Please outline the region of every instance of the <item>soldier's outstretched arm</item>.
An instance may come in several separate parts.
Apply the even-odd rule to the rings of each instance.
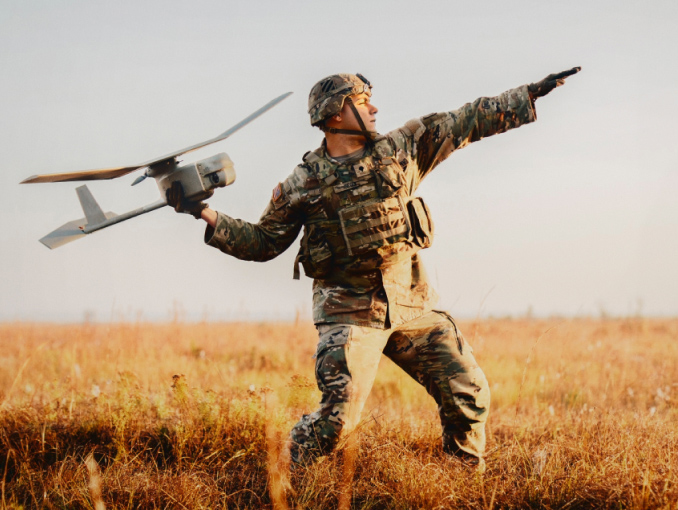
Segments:
[[[203,218],[208,224],[205,233],[205,243],[219,249],[223,252],[243,260],[258,261],[267,261],[277,256],[286,250],[294,241],[298,235],[302,226],[302,214],[299,208],[280,198],[276,202],[274,190],[274,196],[267,206],[258,223],[252,223],[242,220],[233,218],[225,214],[207,209],[203,211]],[[276,189],[282,188],[280,184]]]
[[[563,84],[565,79],[579,71],[579,66],[567,71],[550,75],[542,81],[512,89],[494,97],[481,97],[453,111],[431,114],[408,122],[401,128],[389,133],[397,146],[407,152],[415,164],[407,167],[410,189],[415,189],[426,175],[453,152],[485,137],[504,132],[536,120],[536,113],[533,100],[546,94],[558,86]]]
[[[410,189],[414,190],[427,175],[453,152],[485,137],[504,132],[536,120],[533,102],[528,91],[528,85],[524,85],[493,97],[481,97],[453,111],[430,114],[407,122],[403,127],[389,134],[396,144],[409,154],[415,165],[408,165],[407,170]]]

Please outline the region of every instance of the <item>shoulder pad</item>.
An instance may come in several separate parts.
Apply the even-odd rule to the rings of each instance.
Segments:
[[[302,164],[295,167],[291,174],[281,183],[283,193],[288,195],[294,191],[304,187],[305,183],[310,176],[313,175],[307,166]]]
[[[286,180],[292,188],[301,188],[309,177],[314,175],[314,172],[305,164],[301,164],[294,168],[293,172]]]
[[[286,181],[290,187],[289,192],[290,194],[297,190],[302,193],[307,190],[319,187],[319,181],[315,173],[305,164],[296,166],[290,177]]]
[[[303,157],[304,164],[302,166],[306,167],[307,169],[319,179],[323,180],[334,173],[336,169],[334,165],[328,160],[317,153],[320,149],[315,151],[307,152]]]
[[[273,201],[277,209],[287,203],[293,206],[298,205],[305,182],[309,174],[308,169],[301,165],[300,165],[295,168],[293,172],[282,184],[282,188],[284,199],[282,203]]]
[[[311,165],[315,164],[318,161],[322,159],[322,158],[313,151],[307,151],[302,158],[302,159],[305,163],[309,163]]]
[[[415,141],[422,135],[426,128],[424,124],[421,119],[417,118],[416,119],[412,119],[406,122],[402,129],[406,134],[413,137]]]

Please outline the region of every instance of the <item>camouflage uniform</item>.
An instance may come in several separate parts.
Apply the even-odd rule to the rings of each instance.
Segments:
[[[317,349],[316,378],[322,397],[319,410],[304,416],[292,431],[292,455],[296,462],[303,463],[314,457],[328,453],[336,446],[342,435],[356,427],[376,374],[382,352],[424,387],[436,401],[443,430],[443,446],[446,452],[465,458],[481,458],[485,445],[484,425],[489,411],[490,395],[486,378],[474,359],[472,349],[447,313],[439,311],[432,311],[409,322],[387,330],[349,325],[319,324],[320,341]]]
[[[215,230],[208,226],[205,237],[206,243],[242,260],[267,261],[285,251],[305,228],[295,266],[295,278],[300,264],[313,280],[313,316],[320,335],[316,364],[316,376],[322,398],[320,410],[303,417],[292,431],[293,457],[297,462],[326,453],[336,446],[341,436],[355,427],[373,382],[381,351],[422,384],[438,403],[443,432],[443,448],[451,454],[481,458],[484,448],[484,424],[489,410],[489,389],[486,379],[453,321],[446,313],[432,311],[438,296],[430,285],[417,252],[432,243],[433,225],[424,201],[413,194],[425,176],[454,151],[480,139],[533,121],[537,118],[526,85],[491,98],[480,98],[454,111],[426,115],[368,143],[363,153],[348,158],[332,159],[323,146],[307,154],[289,177],[275,188],[272,198],[257,225],[219,213]]]

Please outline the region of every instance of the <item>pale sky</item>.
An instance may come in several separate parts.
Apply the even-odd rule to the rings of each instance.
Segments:
[[[311,280],[292,281],[292,266],[299,242],[274,261],[263,264],[235,260],[203,244],[204,224],[165,208],[50,251],[37,240],[66,222],[83,216],[72,183],[18,185],[29,175],[136,164],[217,135],[278,95],[291,90],[295,94],[229,139],[186,156],[188,162],[226,151],[234,162],[238,181],[210,199],[211,207],[249,221],[257,221],[275,187],[321,140],[321,133],[310,127],[306,110],[308,91],[317,80],[338,72],[363,73],[372,83],[379,130],[384,133],[415,117],[455,109],[480,96],[491,96],[579,64],[584,70],[537,103],[538,122],[479,142],[451,155],[423,184],[419,192],[431,207],[436,225],[436,241],[423,254],[431,280],[441,296],[441,307],[460,317],[521,315],[530,310],[535,315],[678,315],[678,128],[678,4],[675,0],[631,1],[358,1],[66,1],[0,0],[0,148],[2,157],[0,221],[0,321],[35,320],[80,321],[87,315],[97,320],[169,319],[177,309],[185,319],[269,319],[310,318]],[[114,180],[87,184],[104,210],[120,213],[157,200],[159,192],[151,179],[131,189],[136,173]]]

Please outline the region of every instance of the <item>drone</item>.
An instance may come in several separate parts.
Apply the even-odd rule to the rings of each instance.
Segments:
[[[117,178],[146,167],[145,172],[132,183],[132,187],[149,177],[155,178],[162,198],[157,201],[119,215],[111,212],[105,214],[85,184],[75,189],[86,217],[68,222],[40,239],[41,243],[50,249],[56,248],[102,229],[155,210],[167,205],[166,192],[177,181],[181,183],[186,199],[194,201],[203,200],[213,195],[214,189],[232,184],[236,176],[233,163],[226,153],[220,153],[197,162],[179,166],[179,156],[225,139],[288,97],[293,92],[287,92],[271,101],[232,127],[215,137],[188,147],[137,165],[62,173],[35,175],[23,180],[20,184],[76,181],[105,180]]]

